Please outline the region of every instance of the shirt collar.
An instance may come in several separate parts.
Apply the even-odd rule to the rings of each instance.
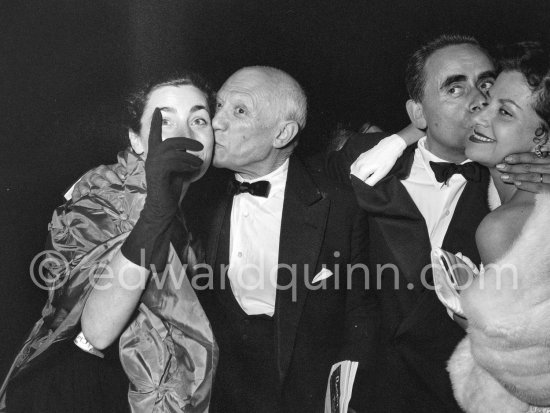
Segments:
[[[420,159],[425,169],[433,182],[434,186],[441,187],[441,183],[436,180],[435,175],[430,165],[430,161],[433,162],[444,162],[449,163],[449,161],[441,158],[437,156],[431,152],[426,148],[426,141],[427,137],[425,136],[418,141],[417,147],[420,155]],[[454,174],[450,180],[457,181],[462,181],[466,179],[460,174]],[[473,161],[467,159],[460,164],[464,164]]]
[[[269,181],[270,185],[269,198],[273,195],[285,189],[289,165],[289,159],[286,159],[284,163],[276,169],[268,174],[264,176],[252,179],[245,179],[239,174],[235,172],[235,179],[240,182],[247,182],[251,183],[259,181]]]

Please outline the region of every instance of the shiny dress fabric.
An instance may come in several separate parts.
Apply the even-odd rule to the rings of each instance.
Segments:
[[[120,362],[130,383],[127,398],[131,412],[207,412],[213,378],[218,356],[218,351],[209,322],[184,272],[202,258],[196,256],[190,237],[186,237],[178,255],[172,246],[165,274],[151,278],[132,321],[119,339]],[[72,340],[80,331],[80,319],[84,305],[92,289],[92,280],[102,274],[104,267],[118,251],[138,218],[144,204],[146,194],[144,161],[129,149],[120,153],[117,160],[126,167],[129,174],[122,185],[114,185],[100,190],[73,203],[69,201],[54,212],[47,244],[48,255],[45,261],[45,275],[50,284],[48,301],[42,311],[42,318],[35,324],[14,361],[0,391],[0,412],[6,411],[6,393],[9,383],[37,368],[55,352],[55,348],[66,341],[71,354],[73,349]],[[64,356],[62,352],[57,355],[58,360]]]

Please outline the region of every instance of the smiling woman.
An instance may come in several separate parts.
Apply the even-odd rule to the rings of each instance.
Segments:
[[[471,159],[492,168],[508,155],[513,153],[534,152],[537,145],[544,144],[548,139],[548,127],[546,121],[538,115],[535,108],[538,100],[540,99],[539,94],[533,92],[524,73],[515,70],[502,72],[498,77],[493,87],[488,92],[490,99],[488,107],[475,116],[473,120],[475,125],[473,133],[466,144],[466,155]]]
[[[129,173],[120,185],[113,184],[60,206],[54,213],[50,227],[46,266],[50,295],[41,315],[16,358],[0,392],[0,411],[7,411],[78,412],[178,412],[192,407],[194,412],[207,411],[217,355],[217,349],[209,323],[187,278],[187,268],[201,260],[201,251],[187,230],[179,205],[190,184],[202,176],[210,164],[213,144],[210,110],[213,93],[201,78],[192,74],[162,79],[145,87],[130,98],[128,108],[128,130],[131,146],[117,156]],[[150,268],[156,280],[147,283]]]
[[[489,93],[489,103],[474,118],[474,131],[466,145],[466,155],[490,168],[502,205],[487,216],[477,230],[476,239],[481,257],[486,269],[461,293],[461,305],[469,324],[468,335],[458,346],[449,363],[455,396],[463,408],[469,413],[493,411],[506,412],[533,411],[550,411],[550,407],[544,409],[538,406],[550,406],[550,345],[548,338],[550,327],[550,236],[547,231],[549,223],[550,199],[548,194],[536,195],[502,183],[494,166],[510,153],[531,151],[538,156],[545,156],[540,147],[548,140],[550,117],[550,52],[539,43],[523,42],[512,46],[501,62],[501,71]]]

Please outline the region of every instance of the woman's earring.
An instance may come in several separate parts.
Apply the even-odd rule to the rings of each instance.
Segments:
[[[546,151],[542,151],[542,147],[543,145],[542,143],[538,143],[534,148],[535,155],[539,158],[545,158],[548,156],[548,152]]]

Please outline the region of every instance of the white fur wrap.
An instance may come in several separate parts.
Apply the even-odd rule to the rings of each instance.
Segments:
[[[494,265],[486,266],[484,276],[476,279],[471,286],[462,292],[462,305],[469,322],[468,335],[457,347],[450,360],[448,365],[455,396],[463,409],[470,413],[485,413],[489,412],[512,413],[535,411],[550,411],[546,409],[538,409],[531,406],[550,406],[550,194],[536,195],[536,205],[521,233],[509,251]]]

